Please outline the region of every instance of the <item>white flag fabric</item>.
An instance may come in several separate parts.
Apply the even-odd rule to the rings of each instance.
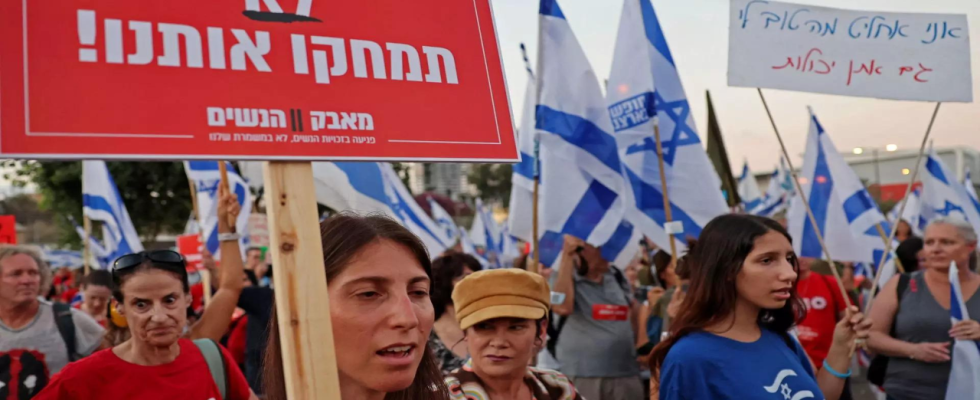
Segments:
[[[537,90],[534,75],[528,70],[528,82],[525,93],[523,111],[518,133],[518,149],[521,155],[521,162],[513,166],[512,185],[507,226],[511,234],[527,242],[531,242],[533,237],[533,183],[537,161],[535,157],[535,143],[537,135],[535,128],[535,115]]]
[[[203,247],[213,255],[215,259],[220,260],[220,242],[218,238],[218,230],[217,201],[218,189],[221,179],[218,161],[184,161],[187,178],[195,183],[199,219],[198,223],[203,237]],[[236,195],[241,210],[236,222],[236,231],[241,237],[239,241],[241,251],[246,252],[249,246],[248,233],[248,224],[254,199],[248,185],[235,169],[231,163],[226,162],[229,190]]]
[[[503,266],[502,261],[502,252],[501,229],[494,219],[490,208],[485,206],[481,199],[476,199],[476,210],[473,223],[470,232],[470,237],[474,245],[483,248],[484,252],[484,256],[490,264],[491,268],[499,268]]]
[[[750,170],[747,161],[743,164],[743,168],[738,180],[738,193],[745,211],[749,211],[754,210],[762,204],[763,200],[762,195],[754,176]]]
[[[541,262],[552,267],[560,252],[564,234],[572,235],[601,248],[605,259],[615,260],[627,246],[634,229],[631,223],[624,220],[625,211],[631,201],[611,124],[598,81],[556,0],[540,0],[540,21],[538,77],[537,83],[541,87],[535,117],[540,144],[541,181],[540,186],[540,242]]]
[[[836,149],[830,138],[811,111],[810,118],[810,128],[801,176],[802,189],[813,212],[818,227],[834,260],[878,264],[884,252],[884,243],[877,228],[878,223],[886,233],[889,227],[874,201],[860,180]],[[794,248],[800,257],[824,258],[815,230],[798,195],[791,206],[788,218],[789,229],[794,241]]]
[[[669,248],[669,240],[664,228],[666,218],[654,130],[654,116],[658,119],[673,220],[682,223],[683,233],[676,234],[678,247],[683,250],[686,236],[697,237],[704,226],[715,217],[729,212],[718,176],[702,146],[674,60],[650,0],[626,0],[621,17],[610,78],[607,87],[607,104],[625,167],[630,190],[634,198],[628,212],[628,219],[636,224],[640,231],[662,248]]]
[[[908,196],[905,207],[900,218],[898,214],[901,203],[897,203],[888,214],[889,220],[895,223],[900,219],[905,221],[911,226],[913,234],[921,237],[926,224],[925,220],[921,215],[921,187],[917,187]]]
[[[923,179],[923,187],[920,212],[926,223],[940,216],[953,216],[961,218],[971,224],[976,232],[980,232],[980,211],[974,207],[966,188],[960,183],[956,181],[956,176],[952,174],[935,152],[931,148],[925,162],[925,175]]]
[[[792,176],[785,163],[784,159],[780,156],[780,163],[775,169],[771,177],[765,194],[760,204],[754,208],[746,211],[752,214],[768,217],[772,217],[788,208],[790,200],[795,194],[794,184],[792,180]]]
[[[68,216],[68,220],[73,226],[80,239],[84,242],[88,236],[90,256],[90,261],[95,261],[100,269],[107,269],[113,260],[111,257],[112,252],[108,249],[94,236],[86,234],[83,227],[78,224],[73,217]],[[107,230],[108,225],[103,224],[103,238],[111,238],[108,228]]]
[[[980,345],[977,341],[956,339],[952,351],[952,365],[945,397],[946,400],[980,400]],[[970,316],[966,307],[960,283],[958,269],[954,261],[949,268],[949,277],[951,286],[950,305],[951,323],[954,325],[961,321],[970,320]]]
[[[431,212],[431,216],[438,226],[443,230],[444,236],[447,240],[447,244],[454,244],[459,238],[459,229],[451,215],[437,202],[432,197],[428,197]]]
[[[427,249],[431,258],[436,258],[453,244],[443,228],[427,215],[417,203],[389,163],[336,162],[332,163],[317,162],[313,164],[314,183],[318,202],[338,211],[351,211],[361,214],[382,213],[399,222],[414,234],[419,237]]]
[[[967,194],[970,200],[970,204],[976,209],[980,212],[980,198],[977,193],[976,189],[972,181],[971,177],[971,173],[969,167],[965,171],[963,184]]]
[[[105,246],[114,250],[107,256],[110,262],[123,255],[139,252],[144,249],[121,196],[104,161],[83,161],[83,175],[82,179],[83,201],[83,214],[93,221],[99,221],[104,225],[109,236],[104,238]]]

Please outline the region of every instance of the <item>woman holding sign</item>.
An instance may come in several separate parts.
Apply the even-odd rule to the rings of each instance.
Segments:
[[[772,219],[754,216],[730,214],[715,218],[703,230],[696,246],[689,250],[687,264],[690,287],[681,309],[670,329],[671,335],[655,348],[651,360],[651,371],[659,371],[659,399],[664,400],[693,399],[742,399],[769,398],[776,394],[787,398],[838,399],[850,372],[850,351],[856,339],[867,337],[871,324],[854,306],[836,327],[832,347],[819,372],[815,373],[801,345],[787,331],[802,319],[804,308],[797,294],[798,263],[788,232]]]
[[[442,381],[442,374],[427,343],[434,321],[434,311],[429,296],[431,281],[431,262],[426,249],[419,239],[395,221],[381,216],[362,217],[342,214],[330,218],[321,223],[321,236],[330,302],[329,313],[332,323],[341,394],[344,399],[378,400],[383,399],[421,399],[444,400],[448,396]],[[267,400],[286,400],[286,394],[277,317],[273,317],[269,334],[264,373]]]

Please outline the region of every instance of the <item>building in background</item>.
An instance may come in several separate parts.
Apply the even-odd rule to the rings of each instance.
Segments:
[[[861,180],[869,189],[869,193],[881,203],[898,202],[903,198],[918,155],[918,149],[896,149],[888,152],[889,145],[880,149],[856,148],[849,151],[841,149],[842,155]],[[965,175],[965,170],[969,168],[973,177],[980,176],[980,151],[970,146],[955,146],[935,149],[945,165],[949,166],[956,174],[956,181],[961,182]],[[761,187],[767,187],[772,171],[754,174]],[[921,185],[921,178],[924,173],[924,165],[921,165],[915,186]]]
[[[476,195],[476,186],[469,183],[468,176],[471,169],[471,164],[453,163],[406,163],[408,174],[408,187],[411,192],[417,194],[425,192],[436,192],[457,201],[468,199],[473,199]]]

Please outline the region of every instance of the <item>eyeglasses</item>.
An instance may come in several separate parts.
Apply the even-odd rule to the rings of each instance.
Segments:
[[[181,254],[171,250],[159,250],[155,251],[135,253],[122,256],[115,260],[113,264],[113,273],[135,267],[141,265],[147,260],[158,263],[169,264],[186,268],[186,262],[184,258]]]

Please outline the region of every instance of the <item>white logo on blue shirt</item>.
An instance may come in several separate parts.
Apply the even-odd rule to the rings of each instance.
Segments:
[[[772,385],[763,387],[763,389],[772,394],[779,392],[784,396],[785,400],[799,400],[815,398],[815,395],[810,391],[806,390],[798,392],[794,394],[792,389],[788,383],[782,383],[788,377],[793,377],[798,376],[796,372],[790,369],[782,369],[777,375]]]

